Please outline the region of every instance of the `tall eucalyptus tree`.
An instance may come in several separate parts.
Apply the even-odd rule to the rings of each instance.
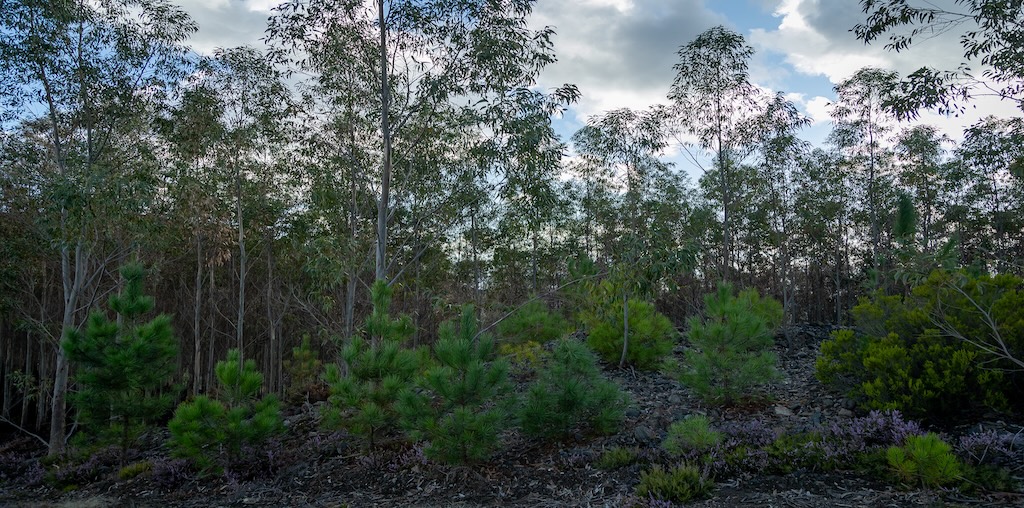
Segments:
[[[372,161],[361,170],[368,175],[374,168],[377,191],[375,278],[389,281],[388,236],[390,222],[396,210],[391,196],[395,191],[403,192],[404,181],[394,181],[396,167],[417,159],[416,153],[428,137],[451,127],[453,118],[497,133],[510,105],[520,104],[542,68],[554,60],[552,45],[553,28],[531,30],[526,21],[535,0],[465,1],[378,0],[371,5],[356,0],[293,0],[278,7],[270,22],[268,38],[281,58],[295,57],[300,67],[322,82],[341,86],[369,87],[375,94],[359,105],[378,126],[361,134],[376,143]],[[559,103],[576,99],[575,87],[565,87],[553,92]],[[350,72],[360,73],[358,79],[344,82],[337,77]],[[353,55],[351,65],[338,58],[338,54]]]
[[[714,157],[722,214],[722,240],[720,254],[719,276],[726,281],[733,279],[735,258],[734,254],[733,207],[737,192],[733,173],[753,149],[755,142],[751,121],[762,111],[761,92],[749,81],[749,61],[754,51],[741,35],[721,25],[706,31],[679,49],[679,62],[675,65],[676,75],[668,96],[673,101],[683,132],[695,136],[701,149],[709,151]]]
[[[0,90],[5,112],[14,119],[39,125],[48,147],[39,166],[46,168],[54,210],[50,236],[59,253],[63,291],[62,331],[79,327],[82,291],[98,276],[91,258],[95,230],[111,219],[94,216],[92,206],[108,183],[112,161],[125,146],[118,140],[119,130],[160,97],[177,76],[185,54],[181,45],[197,27],[182,10],[165,0],[115,0],[100,2],[65,0],[5,0],[0,13]],[[55,377],[52,390],[49,454],[62,453],[65,443],[65,405],[69,368],[66,352],[57,346]]]

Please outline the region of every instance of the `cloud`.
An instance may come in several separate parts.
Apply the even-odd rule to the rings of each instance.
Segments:
[[[923,66],[941,69],[955,69],[963,59],[963,51],[959,43],[959,32],[951,31],[930,39],[920,39],[909,49],[897,53],[885,49],[887,35],[867,46],[855,37],[851,29],[866,18],[858,2],[825,0],[781,0],[774,11],[779,25],[772,29],[752,29],[748,40],[760,51],[776,53],[798,73],[808,76],[824,76],[834,85],[850,77],[860,68],[870,66],[897,71],[904,76]],[[1004,116],[1017,113],[1009,104],[984,98],[975,101],[971,108],[961,117],[947,117],[925,112],[917,123],[931,123],[953,138],[960,138],[964,127],[989,114]],[[815,97],[805,101],[796,101],[816,123],[828,120],[828,98]],[[937,3],[953,4],[953,0],[933,0]]]
[[[572,82],[578,86],[583,97],[574,108],[580,118],[621,107],[643,108],[655,103],[664,102],[675,73],[672,68],[677,61],[677,49],[711,26],[728,23],[726,19],[708,10],[700,0],[679,0],[671,2],[656,0],[586,0],[578,2],[547,1],[537,2],[531,23],[533,27],[552,26],[556,28],[555,49],[558,61],[544,70],[539,80],[542,87],[553,87]]]
[[[210,55],[217,47],[224,48],[246,45],[262,48],[263,44],[260,40],[264,35],[270,8],[277,5],[278,0],[177,0],[177,4],[187,12],[199,26],[199,31],[190,39],[190,47],[199,54]]]

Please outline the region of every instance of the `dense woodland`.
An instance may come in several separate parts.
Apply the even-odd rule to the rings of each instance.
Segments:
[[[800,139],[807,120],[782,93],[752,84],[747,69],[754,51],[739,33],[717,26],[681,44],[670,92],[661,105],[647,110],[613,110],[594,117],[568,139],[556,134],[551,121],[581,96],[574,84],[539,90],[537,75],[558,57],[555,29],[528,27],[533,0],[399,1],[289,0],[277,7],[266,28],[266,51],[241,46],[201,56],[187,49],[196,24],[168,0],[0,0],[0,239],[0,374],[3,421],[41,437],[54,455],[94,415],[78,393],[89,363],[68,339],[91,334],[90,312],[98,311],[121,326],[167,314],[174,360],[159,392],[177,402],[216,391],[221,360],[262,374],[264,393],[285,396],[301,376],[292,350],[306,343],[326,363],[352,364],[364,342],[392,334],[410,348],[437,345],[439,336],[456,334],[441,323],[462,316],[462,330],[497,332],[525,308],[566,321],[562,333],[596,334],[602,322],[614,323],[622,356],[603,355],[611,365],[627,363],[631,316],[665,315],[683,333],[717,308],[703,299],[726,281],[758,306],[757,293],[782,304],[774,323],[850,324],[868,336],[886,336],[863,328],[871,304],[888,316],[918,294],[963,295],[982,317],[943,321],[944,348],[981,343],[970,362],[999,362],[1005,394],[1019,393],[1024,315],[985,301],[985,283],[1017,295],[1024,264],[1024,127],[1021,118],[980,120],[955,141],[914,120],[923,108],[962,113],[977,94],[1001,94],[1009,111],[1020,114],[1021,2],[957,1],[956,13],[909,7],[907,2],[861,1],[866,14],[849,36],[900,51],[944,26],[967,27],[963,57],[986,71],[924,69],[909,76],[867,67],[837,86],[832,133],[823,147]],[[399,326],[370,311],[383,308],[383,314],[410,316]],[[1014,400],[993,398],[993,405],[1013,412]],[[854,374],[839,367],[825,377]],[[505,327],[498,344],[517,333]],[[337,384],[345,369],[326,375]]]

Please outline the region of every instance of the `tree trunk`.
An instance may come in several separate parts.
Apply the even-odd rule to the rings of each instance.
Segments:
[[[244,345],[244,328],[247,264],[247,252],[245,240],[242,195],[242,182],[241,174],[236,162],[235,166],[236,204],[236,212],[238,223],[239,264],[238,273],[238,297],[236,331],[236,346],[239,352],[239,372],[242,372],[245,358]]]
[[[629,343],[629,302],[628,293],[623,293],[623,312],[624,324],[623,347],[619,365],[619,368],[623,368],[626,362],[627,358]]]
[[[380,49],[379,47],[381,115],[381,131],[383,139],[383,160],[381,190],[377,213],[376,279],[387,281],[386,248],[387,240],[389,198],[392,167],[392,137],[390,121],[390,88],[387,63],[387,24],[384,11],[384,0],[377,0]]]
[[[192,394],[196,395],[202,392],[201,336],[201,312],[203,284],[202,234],[197,232],[196,237],[196,269],[194,287],[193,318],[193,337],[194,341],[193,376]]]

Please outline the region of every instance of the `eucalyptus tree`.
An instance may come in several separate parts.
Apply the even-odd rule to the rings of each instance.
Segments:
[[[629,300],[638,295],[650,296],[654,289],[673,272],[690,263],[689,250],[680,247],[677,233],[686,213],[669,212],[670,203],[681,208],[686,205],[684,183],[660,157],[667,145],[664,126],[667,117],[661,108],[644,111],[618,109],[589,119],[588,124],[572,136],[575,149],[582,157],[601,168],[610,178],[613,211],[601,227],[614,239],[610,245],[605,246],[609,277],[604,289],[613,291],[617,294],[600,295],[610,301],[598,302],[597,315],[617,307],[612,299],[622,300],[623,348],[619,366],[625,365],[629,347]],[[595,286],[595,293],[601,293],[602,286]]]
[[[873,68],[864,68],[857,71],[854,75],[835,86],[837,100],[831,114],[834,120],[834,130],[830,139],[846,157],[853,171],[864,180],[865,203],[868,219],[871,269],[877,272],[883,270],[882,233],[883,226],[882,195],[889,173],[890,151],[884,144],[891,129],[892,115],[887,112],[884,105],[891,95],[896,76],[894,72]]]
[[[741,35],[723,26],[717,26],[706,31],[679,49],[679,61],[674,68],[677,74],[671,86],[668,98],[673,101],[683,132],[695,136],[701,149],[709,151],[713,155],[722,213],[722,237],[719,274],[724,280],[731,280],[734,265],[733,208],[736,192],[733,173],[751,151],[755,142],[751,122],[763,109],[759,89],[751,83],[749,75],[749,61],[755,51]]]
[[[212,90],[220,107],[221,138],[215,147],[217,170],[227,187],[234,189],[234,222],[238,251],[237,262],[238,272],[237,313],[235,331],[236,347],[242,360],[246,358],[244,325],[246,316],[247,276],[250,270],[247,231],[247,219],[258,211],[271,212],[262,218],[265,233],[277,222],[282,206],[272,201],[288,199],[288,179],[277,172],[277,158],[284,148],[289,130],[292,110],[291,93],[283,81],[283,74],[262,54],[250,46],[216,50],[212,58],[202,61],[197,78]],[[269,315],[270,348],[275,349],[277,340],[273,317]],[[268,268],[272,267],[272,245],[268,245]],[[247,204],[247,194],[256,197],[256,203]],[[275,234],[264,234],[264,241],[269,243]],[[278,212],[269,210],[276,207]]]
[[[554,32],[549,26],[538,30],[528,28],[526,18],[532,10],[534,0],[464,1],[377,0],[371,4],[354,0],[293,0],[278,7],[270,22],[268,40],[277,47],[279,57],[297,56],[295,63],[322,83],[343,87],[369,87],[374,96],[359,106],[377,123],[377,128],[361,133],[376,144],[372,160],[362,169],[365,174],[376,168],[377,195],[375,273],[378,280],[388,280],[389,262],[387,258],[389,223],[395,211],[392,201],[393,190],[403,191],[404,181],[393,182],[393,173],[400,160],[412,161],[425,139],[450,127],[446,123],[454,117],[444,113],[453,109],[464,113],[455,117],[495,132],[510,104],[518,104],[544,66],[554,61],[551,39]],[[576,99],[575,87],[565,87],[552,94],[562,102]],[[354,65],[339,65],[338,51],[352,56]],[[359,73],[358,79],[344,82],[337,77],[349,72]]]
[[[121,129],[151,102],[159,100],[181,66],[184,54],[181,44],[197,27],[182,10],[163,0],[113,0],[105,2],[32,0],[5,1],[0,12],[0,93],[8,119],[35,123],[45,138],[39,166],[50,193],[44,205],[51,212],[48,233],[60,256],[63,292],[62,330],[78,329],[83,290],[99,276],[91,256],[96,230],[111,222],[111,217],[95,217],[92,207],[112,176],[111,161],[120,150],[128,148],[117,139]],[[58,346],[52,396],[49,454],[61,453],[65,443],[65,404],[69,366],[65,351]]]
[[[1024,109],[1024,48],[1020,42],[1024,36],[1024,9],[1018,0],[957,0],[950,2],[934,2],[923,0],[859,0],[867,19],[852,29],[859,40],[870,43],[888,34],[887,50],[898,52],[909,49],[918,42],[949,33],[958,33],[964,61],[954,70],[942,70],[923,66],[898,83],[898,92],[886,97],[885,106],[900,118],[917,118],[921,109],[936,108],[942,113],[961,113],[973,96],[994,96],[1014,102],[1019,109]],[[981,73],[971,70],[980,63]]]
[[[963,240],[975,244],[983,261],[994,264],[994,270],[1005,271],[1022,256],[1020,232],[1024,221],[1024,205],[1021,191],[1024,186],[1024,175],[1020,174],[1021,162],[1024,158],[1024,124],[1019,118],[1006,120],[987,117],[966,130],[964,140],[956,151],[962,171],[960,184],[966,189],[965,202],[974,209],[970,213],[978,218],[972,222],[973,227],[965,231]],[[1013,243],[1014,239],[1018,244],[1016,249]]]
[[[941,192],[946,178],[943,170],[945,153],[943,145],[951,141],[945,136],[940,134],[934,126],[920,125],[905,130],[898,136],[896,147],[897,160],[899,164],[897,177],[901,186],[909,192],[915,203],[920,221],[919,233],[921,250],[926,253],[930,253],[942,234],[940,219]]]

